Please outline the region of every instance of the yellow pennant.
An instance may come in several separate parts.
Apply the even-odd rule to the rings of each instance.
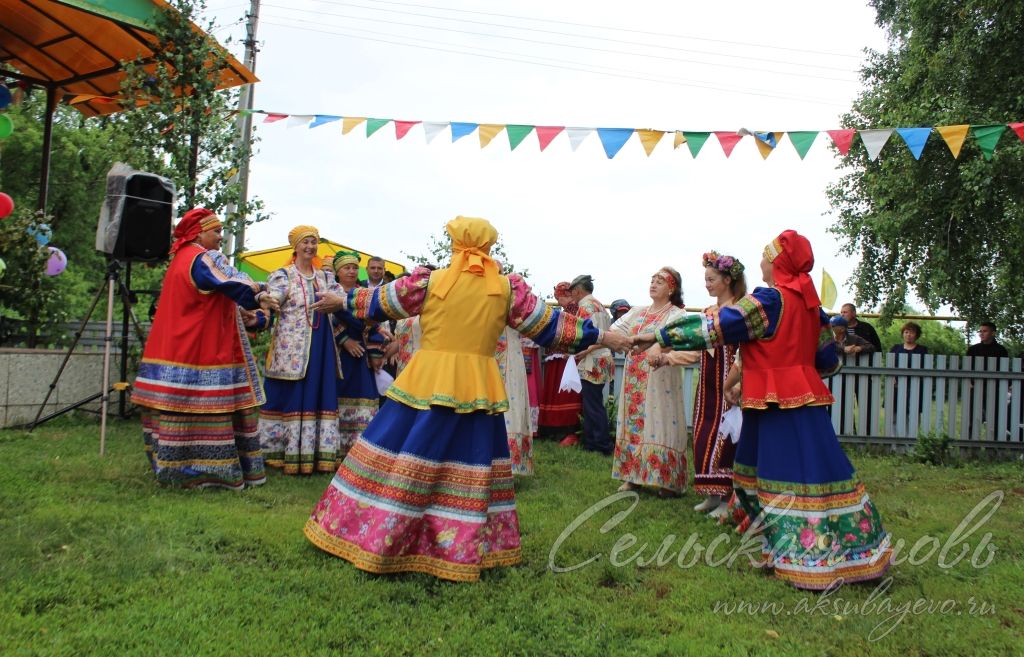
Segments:
[[[832,309],[837,299],[837,288],[831,276],[823,268],[822,272],[821,293],[821,306],[829,310]]]
[[[485,148],[501,131],[505,129],[505,124],[480,124],[478,129],[480,145],[481,149]]]
[[[356,127],[363,123],[367,119],[364,117],[352,117],[350,118],[344,118],[342,131],[343,135],[347,134]]]
[[[647,155],[650,156],[652,152],[664,135],[664,131],[645,129],[637,129],[636,131]]]
[[[756,136],[754,140],[763,159],[766,159],[776,148],[758,138]],[[776,145],[779,143],[784,133],[782,132],[774,132],[773,135],[775,139]]]
[[[970,125],[965,125],[943,126],[939,126],[935,128],[943,138],[947,144],[954,158],[957,159],[967,136]]]
[[[687,141],[683,131],[675,131],[674,141],[673,148],[676,149]]]

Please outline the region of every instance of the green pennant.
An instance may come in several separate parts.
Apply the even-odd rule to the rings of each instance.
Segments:
[[[1007,126],[1003,124],[997,125],[972,125],[971,129],[974,135],[976,141],[986,160],[991,160],[997,143]]]
[[[377,131],[386,125],[392,120],[388,119],[372,119],[367,119],[366,125],[367,127],[366,134],[368,138]]]
[[[806,154],[818,135],[818,131],[789,131],[788,133],[790,140],[797,152],[801,160],[805,158]]]
[[[506,131],[509,139],[510,149],[514,151],[519,144],[533,131],[534,126],[530,125],[506,125]]]
[[[710,132],[694,132],[684,131],[684,136],[686,139],[686,144],[690,151],[693,158],[695,158],[711,134]]]

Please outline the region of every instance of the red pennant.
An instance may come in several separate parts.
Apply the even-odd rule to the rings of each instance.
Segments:
[[[856,129],[845,129],[841,130],[831,130],[827,131],[840,153],[845,156],[851,148],[856,133]]]
[[[720,143],[727,158],[730,156],[735,146],[744,137],[734,132],[714,132]]]
[[[421,122],[419,121],[401,121],[395,120],[394,122],[396,135],[396,139],[399,140],[403,138],[413,126]]]
[[[536,126],[535,128],[540,146],[540,150],[544,151],[554,138],[564,130],[564,126]]]
[[[1019,123],[1012,123],[1008,124],[1011,129],[1016,133],[1021,140],[1024,140],[1024,123],[1017,122]]]
[[[287,114],[267,113],[263,122],[264,123],[271,123],[285,119],[290,116]]]

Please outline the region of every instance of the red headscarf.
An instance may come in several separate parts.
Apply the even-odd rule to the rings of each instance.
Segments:
[[[794,230],[785,230],[766,247],[764,253],[773,266],[773,276],[776,287],[789,289],[802,297],[807,308],[818,308],[821,303],[809,274],[814,264],[813,252],[809,241]]]
[[[183,246],[192,241],[202,232],[220,226],[221,222],[212,211],[205,208],[194,208],[186,213],[175,227],[173,234],[175,240],[169,252],[173,255]]]

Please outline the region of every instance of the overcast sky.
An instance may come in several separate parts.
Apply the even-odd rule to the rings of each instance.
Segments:
[[[523,0],[513,3],[418,0],[289,1],[277,0],[261,7],[255,107],[266,111],[417,120],[705,131],[834,129],[860,88],[858,72],[865,48],[883,49],[886,42],[870,8],[860,1],[798,2],[653,2],[609,3]],[[585,272],[594,276],[598,299],[646,303],[649,276],[664,264],[681,270],[687,305],[707,305],[700,255],[711,248],[738,256],[756,280],[762,247],[783,229],[794,228],[810,238],[816,253],[815,282],[824,266],[840,286],[839,304],[853,298],[844,284],[856,264],[839,254],[839,242],[826,231],[832,223],[824,188],[840,174],[823,133],[802,162],[787,139],[764,161],[748,136],[727,159],[713,136],[694,160],[684,145],[675,151],[669,134],[647,158],[635,134],[612,161],[594,133],[574,153],[564,132],[542,154],[532,134],[512,153],[504,131],[483,151],[475,132],[453,144],[447,129],[428,145],[419,125],[398,142],[391,124],[367,139],[364,125],[344,137],[340,121],[313,128],[257,123],[258,151],[251,166],[250,193],[262,199],[275,218],[248,230],[246,247],[253,250],[283,245],[289,228],[302,222],[317,225],[323,236],[404,263],[403,253],[425,253],[426,238],[457,214],[486,217],[499,229],[512,264],[527,269],[536,291],[546,296],[554,283]],[[209,15],[221,26],[216,35],[242,37],[239,25],[249,3],[210,0]],[[231,48],[241,54],[241,39]]]

